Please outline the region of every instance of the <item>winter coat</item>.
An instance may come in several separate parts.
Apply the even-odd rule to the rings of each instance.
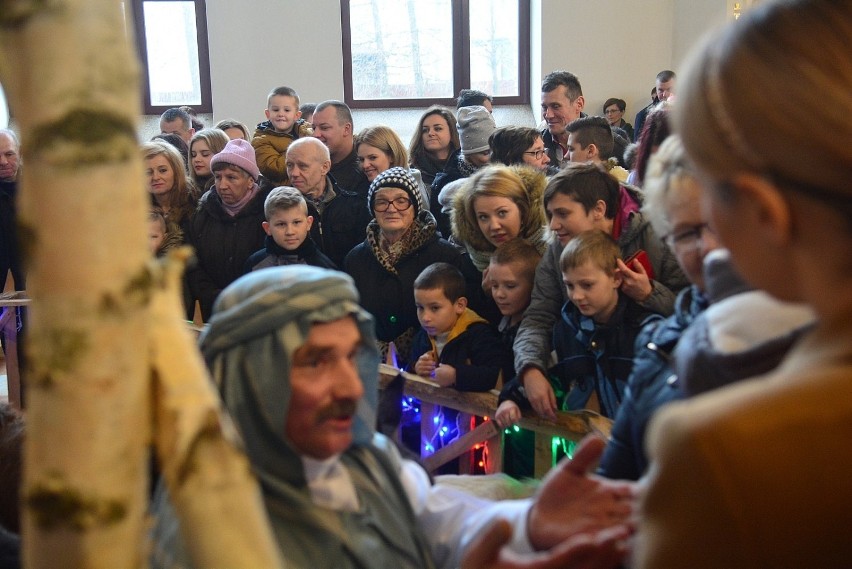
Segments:
[[[665,319],[654,322],[645,327],[637,338],[633,367],[622,402],[611,431],[611,437],[600,463],[598,474],[614,479],[638,480],[644,473],[648,465],[644,442],[645,433],[649,420],[658,409],[670,401],[683,397],[672,367],[672,354],[684,331],[707,306],[707,300],[694,285],[680,292],[677,298],[674,314]]]
[[[438,229],[442,237],[449,240],[452,234],[452,228],[449,214],[445,213],[439,200],[440,193],[448,184],[471,176],[478,169],[465,161],[460,148],[448,156],[444,170],[436,175],[431,185],[429,206],[438,224]]]
[[[327,192],[329,187],[334,195],[328,200],[323,203],[322,214],[311,200],[307,200],[308,208],[308,214],[314,218],[310,233],[312,239],[319,249],[338,267],[342,267],[344,259],[351,249],[363,241],[366,228],[371,219],[371,215],[367,207],[365,198],[345,189],[341,188],[333,177],[327,176]]]
[[[619,300],[614,312],[606,324],[596,323],[592,318],[582,315],[573,303],[567,302],[562,310],[560,319],[553,329],[553,344],[558,359],[557,364],[548,370],[548,374],[565,396],[559,404],[563,410],[578,410],[586,407],[592,395],[596,393],[602,415],[611,418],[615,416],[623,398],[629,375],[632,370],[636,339],[643,326],[662,319],[659,315],[653,314],[625,295],[619,292]],[[500,400],[510,399],[526,408],[531,407],[520,389],[520,382],[515,380],[501,394]]]
[[[332,261],[317,248],[309,234],[296,250],[288,250],[277,244],[271,236],[266,235],[264,248],[251,255],[245,265],[244,272],[247,273],[269,267],[297,264],[304,264],[337,270],[338,268]]]
[[[302,119],[298,119],[289,132],[279,132],[275,130],[271,122],[267,120],[258,124],[251,141],[252,146],[255,150],[256,162],[262,174],[273,187],[288,184],[289,180],[286,170],[286,150],[294,140],[312,135],[312,130],[310,125]]]
[[[359,163],[357,155],[356,149],[353,145],[352,151],[341,161],[332,165],[328,175],[335,179],[339,187],[360,196],[365,202],[370,184]]]
[[[516,371],[521,374],[527,367],[537,367],[543,371],[547,370],[550,351],[550,335],[562,307],[568,300],[561,273],[559,260],[563,247],[558,240],[553,240],[536,269],[535,280],[530,304],[525,312],[514,346]],[[627,222],[617,240],[622,257],[626,259],[641,249],[646,251],[654,272],[653,289],[651,295],[640,303],[643,308],[663,316],[668,316],[673,312],[675,295],[689,284],[672,253],[641,213],[637,211],[627,215]],[[641,203],[641,194],[631,189],[625,189],[633,198]]]
[[[420,328],[416,313],[412,284],[423,269],[435,262],[451,263],[462,271],[471,290],[480,290],[481,277],[466,254],[437,235],[434,219],[429,212],[421,212],[421,216],[431,218],[430,222],[421,222],[419,216],[415,221],[422,236],[409,251],[404,252],[391,270],[380,262],[375,251],[376,244],[373,239],[364,240],[347,255],[343,264],[344,271],[352,276],[359,291],[362,306],[375,317],[376,338],[381,342],[391,342],[408,332],[409,347],[415,330]],[[378,226],[374,220],[370,225],[370,233],[377,236]],[[403,360],[407,359],[410,349],[399,353]]]
[[[17,196],[17,181],[0,181],[0,293],[4,289],[9,269],[11,270],[16,290],[25,290],[26,286],[21,250],[18,241],[18,234],[16,222],[17,216],[16,200]]]
[[[214,188],[205,193],[199,202],[197,210],[189,222],[187,240],[195,249],[197,263],[187,273],[191,292],[200,303],[202,315],[205,321],[210,317],[214,300],[225,287],[244,273],[245,263],[249,256],[263,246],[265,235],[262,225],[265,218],[263,205],[269,191],[260,190],[233,218],[224,210],[220,197]]]
[[[453,387],[459,391],[487,391],[492,389],[511,373],[511,350],[501,341],[498,333],[488,322],[468,308],[459,318],[453,328],[448,334],[447,342],[435,360],[441,364],[453,366],[456,371],[456,382]],[[407,371],[416,373],[414,369],[417,359],[426,352],[437,352],[434,338],[430,337],[421,327],[415,335]]]

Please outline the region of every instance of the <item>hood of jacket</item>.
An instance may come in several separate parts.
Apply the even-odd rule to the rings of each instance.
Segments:
[[[547,245],[548,231],[542,231],[547,225],[543,204],[543,195],[546,184],[546,178],[543,173],[528,167],[519,165],[515,165],[507,167],[518,175],[522,181],[529,204],[526,219],[522,219],[519,237],[528,240],[543,252]],[[492,252],[496,247],[488,241],[481,231],[475,219],[475,215],[472,209],[473,204],[467,205],[467,198],[474,190],[469,178],[456,193],[453,199],[453,208],[451,212],[451,219],[453,235],[456,241],[475,251]]]

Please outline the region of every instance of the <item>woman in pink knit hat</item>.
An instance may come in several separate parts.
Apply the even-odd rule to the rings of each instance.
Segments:
[[[235,139],[229,141],[221,152],[212,157],[210,164],[216,184],[202,196],[188,229],[188,241],[195,248],[197,263],[191,264],[187,276],[192,294],[199,301],[204,321],[209,317],[213,303],[220,291],[242,274],[245,261],[255,251],[263,247],[265,233],[262,228],[264,217],[264,202],[269,191],[260,188],[258,182],[260,174],[255,158],[255,153],[250,143],[242,139]]]

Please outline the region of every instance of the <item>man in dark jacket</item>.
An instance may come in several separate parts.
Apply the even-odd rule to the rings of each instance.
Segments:
[[[19,167],[19,146],[17,138],[13,131],[3,128],[0,132],[0,292],[4,290],[9,271],[11,271],[16,290],[25,290],[25,280],[20,252],[18,245],[16,226],[16,208],[17,182]]]
[[[286,167],[291,184],[301,192],[307,201],[309,214],[314,220],[311,230],[311,236],[321,251],[332,260],[336,266],[342,267],[344,258],[351,249],[364,240],[367,226],[371,218],[365,199],[355,193],[339,187],[335,179],[330,176],[331,161],[328,148],[316,138],[304,138],[294,141],[288,148],[286,158]]]
[[[553,71],[543,79],[541,90],[541,98],[542,118],[546,123],[546,127],[542,132],[542,136],[551,164],[561,168],[563,164],[569,160],[567,142],[568,134],[566,129],[569,123],[583,116],[584,98],[579,80],[575,75],[566,71]]]

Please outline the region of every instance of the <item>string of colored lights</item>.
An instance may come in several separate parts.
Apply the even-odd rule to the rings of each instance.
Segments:
[[[437,406],[431,420],[435,427],[430,438],[421,440],[421,447],[425,457],[443,447],[451,444],[460,437],[463,433],[458,424],[453,424],[447,421],[442,407]],[[420,423],[423,419],[421,415],[421,402],[413,397],[403,397],[402,405],[403,411],[403,424]],[[563,456],[572,457],[577,442],[560,437],[551,437],[551,448],[553,459],[553,466]],[[472,471],[491,472],[488,446],[480,443],[471,447],[474,462]],[[504,430],[504,435],[509,436],[520,432],[520,428],[516,425]],[[476,427],[476,417],[470,417],[470,430]],[[483,420],[490,420],[486,416]]]

